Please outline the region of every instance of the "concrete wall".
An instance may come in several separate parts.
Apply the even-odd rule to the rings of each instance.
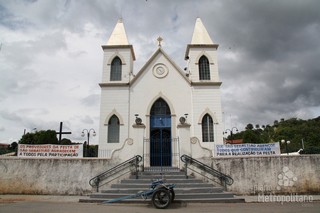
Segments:
[[[108,160],[102,159],[32,159],[6,158],[0,158],[0,194],[49,194],[83,195],[91,192],[92,188],[88,183],[91,178],[114,166],[116,164]]]
[[[300,156],[289,156],[267,157],[257,157],[235,158],[227,158],[201,159],[202,162],[205,162],[212,167],[230,176],[234,179],[234,184],[228,187],[228,191],[231,191],[237,194],[288,194],[292,193],[305,194],[320,194],[320,155],[302,155]]]
[[[259,194],[263,193],[268,194],[279,194],[288,193],[309,194],[320,193],[320,155],[307,155],[303,156],[256,157],[244,158],[208,158],[199,160],[208,164],[224,173],[230,175],[234,180],[233,186],[228,186],[228,190],[238,194]],[[0,158],[0,194],[58,194],[81,195],[90,193],[92,189],[88,183],[91,178],[100,173],[112,167],[120,162],[103,159],[30,159],[8,158]]]

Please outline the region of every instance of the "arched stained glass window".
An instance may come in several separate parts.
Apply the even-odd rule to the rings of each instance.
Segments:
[[[202,138],[203,142],[214,142],[214,126],[212,117],[208,114],[205,114],[205,115],[202,120]]]
[[[199,79],[202,80],[210,80],[210,70],[209,61],[207,57],[203,55],[203,56],[200,57],[198,65],[199,65]]]
[[[151,109],[151,113],[149,114],[154,115],[169,115],[171,114],[170,109],[167,103],[161,98],[159,98],[154,104]]]
[[[122,69],[122,63],[119,57],[115,57],[112,61],[111,66],[110,81],[121,81]]]
[[[120,127],[120,125],[118,117],[115,115],[113,115],[110,119],[108,123],[108,143],[119,143]]]

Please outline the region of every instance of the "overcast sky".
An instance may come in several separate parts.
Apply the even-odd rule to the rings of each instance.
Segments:
[[[306,119],[320,116],[320,0],[218,0],[93,0],[0,0],[0,143],[10,143],[20,139],[24,131],[43,130],[52,129],[59,130],[59,122],[64,121],[64,131],[73,131],[67,137],[74,141],[81,142],[87,139],[80,137],[83,128],[99,130],[100,90],[98,83],[101,83],[103,53],[101,45],[106,43],[118,19],[123,18],[129,42],[133,45],[136,56],[134,72],[137,72],[157,48],[156,38],[160,36],[164,39],[162,47],[182,69],[186,66],[184,56],[186,45],[190,43],[196,18],[201,18],[214,42],[219,44],[218,55],[219,72],[222,83],[222,104],[226,129],[236,127],[242,130],[248,123],[257,124],[272,124],[275,119],[296,117]],[[93,143],[98,143],[98,137],[89,139]]]

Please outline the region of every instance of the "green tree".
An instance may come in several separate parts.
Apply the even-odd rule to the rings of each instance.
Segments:
[[[320,154],[320,147],[309,147],[300,152],[300,154]]]
[[[15,155],[17,155],[18,143],[17,142],[13,142],[9,145],[8,150],[10,152],[15,152]]]
[[[26,134],[22,136],[22,137],[19,141],[20,144],[35,144],[35,139],[36,141],[35,136],[36,138],[36,133],[26,133]]]
[[[251,130],[249,129],[245,131],[243,135],[243,143],[262,143],[262,141],[260,137],[259,138],[260,134],[259,131]]]
[[[254,125],[250,123],[248,125],[247,123],[246,130],[251,130],[255,127],[252,126]]]
[[[63,138],[60,143],[62,145],[71,145],[72,143],[73,142],[69,139],[65,138]]]
[[[40,131],[36,133],[38,133],[36,139],[37,137],[37,144],[57,144],[59,143],[56,135],[56,131],[54,130],[49,130],[45,131]]]
[[[45,131],[43,130],[32,133],[28,133],[22,136],[22,137],[19,142],[21,144],[58,144],[58,141],[56,135],[56,131],[54,130],[47,130]]]
[[[9,149],[11,151],[16,151],[17,147],[18,147],[18,143],[16,142],[12,142],[9,146],[8,150]]]
[[[0,146],[0,155],[14,152],[16,153],[17,151],[17,146],[18,146],[17,142],[12,142],[10,145],[6,146]]]
[[[286,147],[285,143],[281,144],[281,140],[290,141],[290,144],[288,144],[288,152],[295,152],[302,148],[302,139],[304,142],[304,146],[307,151],[305,153],[316,153],[318,148],[320,148],[320,116],[314,119],[304,120],[296,118],[291,118],[286,120],[281,118],[279,123],[276,119],[272,125],[262,125],[262,129],[257,124],[255,130],[252,124],[248,124],[245,131],[240,132],[234,136],[242,138],[244,143],[259,143],[280,142],[282,152],[286,152]]]

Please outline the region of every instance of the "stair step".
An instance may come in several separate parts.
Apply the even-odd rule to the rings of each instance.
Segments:
[[[203,181],[198,179],[166,179],[166,183],[178,184],[195,183],[195,184],[199,183],[203,183]],[[149,185],[153,182],[147,179],[125,179],[121,181],[121,184],[149,184]]]
[[[195,193],[221,193],[225,190],[221,187],[207,187],[197,188],[199,187],[193,188],[177,188],[177,186],[174,190],[176,194]],[[142,190],[139,188],[122,188],[120,189],[111,189],[101,190],[101,193],[128,193],[133,194],[138,192]]]
[[[151,175],[143,174],[138,176],[138,179],[145,179],[149,180],[164,179],[168,180],[169,179],[186,179],[185,175],[183,174],[166,174],[162,175],[156,174],[158,175]],[[130,179],[136,179],[136,176],[133,176],[133,175],[128,178]],[[193,177],[188,177],[188,179],[196,179]]]
[[[149,189],[150,187],[150,183],[146,183],[144,184],[142,183],[138,184],[134,184],[118,183],[120,184],[115,184],[111,185],[111,188],[140,188],[142,190]],[[182,183],[178,185],[174,188],[191,188],[200,187],[198,188],[207,187],[213,187],[213,185],[208,183]]]
[[[173,203],[173,204],[182,203],[186,203],[184,202],[191,203],[244,203],[245,201],[245,199],[241,198],[205,198],[207,199],[202,198],[200,199],[182,199],[184,200],[179,199],[175,199]],[[147,200],[141,199],[128,199],[126,200],[125,200],[117,202],[118,203],[146,203],[146,204],[151,202],[151,199],[145,199]],[[84,203],[101,203],[109,200],[107,199],[96,198],[94,199],[80,199],[79,202]]]
[[[174,172],[182,172],[179,168],[171,167],[145,167],[144,170],[145,173],[157,173],[162,172],[160,173],[171,172],[169,173]]]
[[[140,172],[136,180],[136,176],[132,175],[128,178],[120,181],[116,184],[112,184],[108,189],[101,189],[101,193],[94,193],[87,199],[81,199],[80,202],[89,202],[100,203],[109,200],[130,195],[133,195],[139,192],[149,190],[152,182],[154,180],[164,179],[166,183],[176,185],[174,189],[175,195],[175,203],[184,202],[212,202],[210,203],[219,202],[244,202],[244,199],[234,198],[233,194],[229,192],[225,192],[223,187],[214,185],[203,181],[194,177],[188,177],[186,180],[185,173],[176,168],[157,168],[151,167],[153,168],[145,168],[145,172]],[[122,203],[139,203],[150,202],[151,198],[150,196],[146,201],[140,197],[119,201]]]
[[[211,198],[233,198],[233,194],[231,193],[191,193],[189,194],[177,194],[175,195],[175,199],[192,199]],[[123,193],[125,194],[115,193],[101,193],[99,194],[93,194],[89,197],[96,199],[94,198],[112,199],[124,197],[129,195],[133,195],[134,194]],[[130,198],[133,199],[141,199],[141,197],[136,197],[138,198]],[[151,197],[152,196],[148,197],[151,198]]]

